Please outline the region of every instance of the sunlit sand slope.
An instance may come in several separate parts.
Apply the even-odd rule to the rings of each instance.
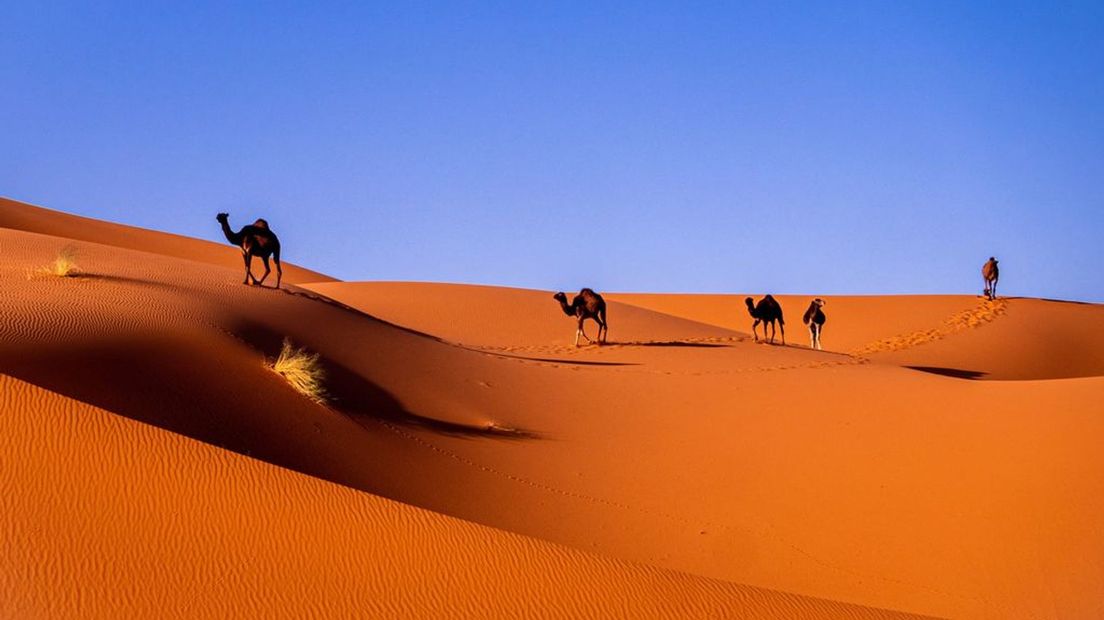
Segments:
[[[600,557],[454,519],[304,476],[120,417],[0,375],[0,448],[3,452],[0,540],[0,615],[6,618],[231,617],[402,617],[632,618],[667,616],[746,618],[900,618],[904,615],[730,584]]]
[[[574,328],[546,293],[505,289],[406,285],[372,295],[370,285],[331,286],[325,294],[291,285],[284,291],[242,286],[237,265],[227,267],[40,234],[0,229],[0,372],[69,398],[274,465],[426,509],[582,550],[601,558],[860,605],[952,617],[1096,617],[1104,613],[1104,570],[1097,549],[1104,549],[1100,398],[1104,385],[1083,349],[1069,348],[1068,380],[977,381],[929,370],[952,366],[938,358],[921,365],[893,358],[941,346],[971,357],[996,344],[987,337],[1042,302],[1014,300],[993,307],[973,298],[941,298],[921,313],[912,298],[869,298],[887,313],[869,321],[848,317],[831,298],[824,351],[752,343],[749,321],[715,324],[693,307],[634,309],[628,295],[610,295],[611,346],[571,347]],[[285,337],[322,355],[331,402],[322,408],[295,393],[265,366]],[[1017,356],[1015,348],[1048,352],[1047,335],[1028,328],[1008,330],[1006,358],[960,369],[1041,374],[1047,361]],[[1097,306],[1038,305],[1082,343],[1097,337],[1083,315]],[[67,244],[78,247],[83,276],[63,279],[33,273]],[[499,340],[483,309],[516,304],[524,309],[500,321],[510,337]],[[804,304],[783,299],[792,325]]]
[[[991,379],[1041,379],[1104,376],[1104,306],[1037,299],[1001,298],[993,302],[970,296],[824,296],[828,319],[821,338],[825,350],[848,353],[881,362],[962,378]],[[609,298],[678,317],[738,330],[750,330],[751,321],[743,304],[743,295],[614,294]],[[777,296],[786,313],[789,342],[806,347],[810,339],[801,318],[813,296]]]
[[[242,277],[245,272],[240,252],[228,243],[223,244],[82,217],[48,209],[0,197],[0,227],[44,234],[65,239],[87,241],[229,267],[237,269]],[[285,282],[333,281],[331,277],[288,263],[285,259],[283,263],[283,278]],[[214,219],[215,213],[211,212],[208,217],[214,234],[221,234]],[[254,267],[258,276],[264,271],[259,261],[255,259]],[[232,222],[235,231],[248,222]],[[289,258],[286,250],[283,258]]]
[[[441,283],[357,282],[353,283],[313,283],[306,287],[381,318],[463,344],[507,351],[573,345],[576,321],[563,313],[550,291]],[[608,307],[611,343],[661,343],[674,340],[704,341],[738,339],[740,335],[731,330],[665,315],[610,301]],[[597,324],[589,320],[583,325],[589,337],[597,337]],[[576,295],[569,291],[569,300]]]

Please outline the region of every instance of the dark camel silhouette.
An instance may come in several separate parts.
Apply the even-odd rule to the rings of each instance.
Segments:
[[[823,326],[826,321],[826,316],[821,309],[826,303],[822,298],[815,298],[810,304],[803,317],[803,323],[807,325],[810,331],[811,343],[811,348],[821,350],[820,336]]]
[[[583,325],[586,319],[592,319],[599,324],[599,330],[596,339],[599,345],[605,343],[608,335],[608,328],[606,318],[606,305],[602,297],[589,288],[583,288],[577,296],[568,305],[566,293],[560,292],[556,293],[553,297],[559,302],[564,313],[569,316],[576,317],[578,321],[575,339],[575,347],[579,346],[579,336],[581,335],[589,342],[593,342],[585,333]]]
[[[782,309],[780,305],[769,293],[755,305],[752,297],[747,297],[745,301],[749,314],[755,319],[753,325],[753,333],[755,340],[759,339],[755,328],[762,322],[764,326],[764,340],[767,340],[767,325],[771,327],[770,343],[773,344],[776,331],[775,320],[781,329],[782,344],[785,345],[784,322]]]
[[[990,301],[996,298],[996,287],[999,276],[998,262],[994,257],[990,257],[988,261],[982,266],[982,275],[985,283],[984,294]]]
[[[267,221],[259,218],[253,225],[244,226],[239,232],[235,232],[228,226],[228,213],[219,213],[216,217],[227,240],[241,249],[246,270],[244,283],[261,285],[270,273],[269,256],[273,258],[277,272],[276,288],[279,289],[282,277],[282,269],[280,261],[280,244],[276,235],[269,229]],[[251,264],[253,256],[259,256],[262,260],[265,268],[265,272],[260,280],[255,279],[251,271]]]

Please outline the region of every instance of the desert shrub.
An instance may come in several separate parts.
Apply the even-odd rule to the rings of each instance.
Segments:
[[[283,377],[293,389],[317,403],[324,403],[327,399],[324,383],[325,374],[320,362],[320,356],[316,353],[309,353],[304,349],[293,346],[289,339],[284,339],[280,354],[270,366],[272,370]]]
[[[73,246],[66,246],[59,251],[57,256],[54,261],[38,270],[39,274],[61,277],[74,277],[80,274],[80,271],[76,261],[77,257],[77,249]]]

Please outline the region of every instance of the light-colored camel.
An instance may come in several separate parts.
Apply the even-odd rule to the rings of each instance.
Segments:
[[[820,298],[815,298],[810,304],[803,317],[803,323],[807,325],[810,331],[811,343],[811,348],[818,350],[822,349],[820,338],[823,326],[826,321],[826,316],[822,309],[826,302]]]
[[[988,261],[982,266],[982,275],[985,283],[984,294],[990,301],[996,298],[996,287],[999,276],[998,262],[994,257],[990,257]]]

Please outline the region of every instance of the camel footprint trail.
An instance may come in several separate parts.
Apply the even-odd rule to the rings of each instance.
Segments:
[[[951,316],[937,327],[882,339],[867,344],[849,353],[854,356],[863,356],[871,354],[905,350],[921,345],[946,338],[946,337],[965,330],[981,327],[995,320],[1007,311],[1007,299],[985,300],[975,307]]]

